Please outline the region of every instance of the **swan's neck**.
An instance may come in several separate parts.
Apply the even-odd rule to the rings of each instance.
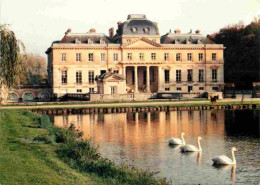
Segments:
[[[198,147],[199,151],[203,151],[202,150],[200,143],[200,140],[198,138]]]
[[[232,160],[233,164],[236,164],[236,161],[233,149],[232,152]]]
[[[184,145],[185,145],[185,142],[184,137],[185,136],[181,135],[181,138]]]

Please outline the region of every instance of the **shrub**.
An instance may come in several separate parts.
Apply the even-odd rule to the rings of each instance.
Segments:
[[[39,121],[41,127],[46,129],[50,131],[50,135],[54,138],[56,143],[59,143],[56,152],[59,158],[70,165],[72,167],[77,169],[82,172],[87,172],[96,174],[101,177],[113,179],[122,184],[134,184],[147,185],[145,184],[154,185],[163,185],[167,184],[166,179],[164,178],[158,179],[154,177],[154,173],[144,171],[125,164],[121,165],[117,165],[112,161],[106,158],[102,157],[98,151],[98,149],[95,145],[90,139],[86,140],[82,138],[83,133],[76,129],[73,123],[68,129],[58,128],[53,126],[50,122],[49,117],[41,116]],[[38,139],[46,140],[47,142],[47,138],[43,137]]]

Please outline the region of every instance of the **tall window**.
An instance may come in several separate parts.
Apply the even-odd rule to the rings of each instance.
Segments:
[[[140,60],[144,60],[144,53],[139,53],[139,58]]]
[[[106,70],[100,70],[100,75],[102,75],[106,73]]]
[[[118,61],[118,53],[114,53],[113,56],[114,61]]]
[[[82,71],[76,71],[76,82],[77,84],[81,84],[82,82]]]
[[[89,79],[89,83],[94,83],[94,71],[89,71],[88,75]]]
[[[187,60],[190,61],[192,60],[192,53],[187,53]]]
[[[117,94],[117,87],[116,86],[112,86],[111,89],[111,94]]]
[[[61,60],[63,62],[67,61],[66,60],[66,53],[62,53]]]
[[[176,61],[180,61],[181,59],[181,53],[176,53]]]
[[[205,70],[201,69],[199,71],[199,75],[198,79],[199,77],[199,82],[203,82],[204,80],[204,71]]]
[[[156,53],[151,53],[151,58],[152,60],[156,60]]]
[[[93,58],[93,53],[89,53],[88,56],[88,61],[92,62],[94,57]]]
[[[199,53],[199,61],[203,61],[203,53]]]
[[[106,57],[105,53],[101,53],[101,61],[104,62],[105,60],[105,55]]]
[[[217,82],[217,69],[212,69],[212,81]]]
[[[89,88],[89,92],[92,93],[94,92],[94,88]]]
[[[165,78],[165,83],[169,83],[170,81],[170,75],[169,70],[164,70]]]
[[[132,60],[132,53],[127,53],[127,58],[128,60]]]
[[[216,53],[212,53],[212,61],[216,61]]]
[[[193,81],[193,77],[192,79],[193,75],[193,70],[192,69],[188,69],[187,72],[188,72],[187,75],[187,81]]]
[[[176,82],[181,82],[181,70],[176,70]]]
[[[67,71],[62,71],[62,75],[61,77],[62,79],[61,78],[62,84],[67,84]]]
[[[164,53],[164,60],[167,61],[169,60],[169,53]]]
[[[76,60],[77,62],[81,61],[81,53],[76,53]]]

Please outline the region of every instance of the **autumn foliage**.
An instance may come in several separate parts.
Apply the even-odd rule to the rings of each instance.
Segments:
[[[225,83],[231,82],[236,84],[236,89],[252,89],[252,82],[259,82],[259,73],[260,51],[260,19],[257,18],[250,24],[246,26],[243,24],[230,25],[219,30],[219,32],[208,36],[208,38],[218,44],[223,44],[226,48],[224,51],[224,61],[225,59],[224,68],[224,77]]]

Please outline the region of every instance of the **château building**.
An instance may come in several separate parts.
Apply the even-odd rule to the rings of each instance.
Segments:
[[[53,42],[46,52],[48,56],[48,68],[49,82],[54,94],[58,97],[72,93],[78,93],[82,94],[96,92],[99,94],[126,94],[130,93],[139,94],[144,93],[148,94],[160,92],[173,92],[192,93],[215,92],[224,83],[223,64],[224,66],[223,51],[225,47],[221,44],[216,44],[211,41],[202,35],[199,30],[187,33],[182,33],[178,28],[173,32],[170,31],[164,35],[160,35],[157,23],[147,19],[146,15],[138,14],[128,15],[127,21],[121,22],[117,22],[118,26],[114,34],[114,28],[110,28],[108,37],[103,33],[98,33],[92,28],[88,33],[73,33],[71,29],[67,30],[63,38],[59,41]]]

